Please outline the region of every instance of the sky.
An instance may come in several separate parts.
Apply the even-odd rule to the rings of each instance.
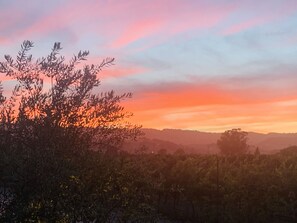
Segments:
[[[0,0],[0,59],[6,54],[15,55],[19,49],[23,40],[32,40],[35,46],[32,52],[35,57],[46,56],[55,42],[61,42],[63,49],[62,54],[69,58],[80,50],[90,50],[89,62],[98,63],[106,57],[116,57],[115,65],[98,74],[101,80],[101,85],[97,90],[98,92],[112,90],[119,93],[132,92],[133,98],[122,103],[127,110],[134,113],[131,122],[140,124],[144,127],[161,129],[165,128],[184,129],[212,132],[220,132],[234,128],[264,133],[271,132],[297,132],[297,0],[204,0],[53,0],[49,1],[37,0],[24,1],[20,0]]]

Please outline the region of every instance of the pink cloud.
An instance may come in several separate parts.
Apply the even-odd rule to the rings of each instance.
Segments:
[[[117,40],[112,43],[112,47],[116,48],[120,48],[140,39],[144,37],[146,37],[153,33],[154,33],[161,29],[162,25],[163,27],[162,21],[157,21],[159,20],[151,19],[153,20],[148,20],[135,23],[136,24],[131,24]]]
[[[117,67],[112,67],[102,71],[98,75],[101,80],[102,77],[102,79],[118,77],[123,77],[130,76],[146,72],[149,70],[147,68],[139,67],[133,66],[135,67],[121,67],[115,66]]]
[[[233,25],[224,30],[223,33],[225,35],[231,35],[248,29],[251,28],[262,25],[263,24],[266,22],[268,22],[268,20],[264,21],[266,20],[260,19],[255,18],[250,20],[249,20],[239,23]]]
[[[20,35],[25,36],[31,36],[35,34],[43,35],[44,36],[48,34],[57,30],[62,29],[74,23],[79,19],[78,15],[79,11],[75,10],[71,10],[72,7],[69,5],[64,6],[66,7],[62,7],[51,13],[43,17],[36,21],[31,25],[27,28],[21,31],[20,30]]]
[[[210,79],[202,82],[194,78],[189,82],[158,83],[149,85],[134,84],[136,85],[128,87],[133,90],[135,96],[132,103],[136,104],[134,110],[150,110],[168,108],[183,108],[199,106],[222,105],[237,105],[248,106],[252,104],[274,103],[280,101],[296,100],[297,91],[294,84],[296,81],[296,75],[293,73],[281,73],[277,75],[272,74],[266,75],[262,75],[251,77],[219,77]]]
[[[235,6],[229,5],[220,6],[196,4],[196,8],[178,1],[176,2],[170,2],[162,4],[158,4],[158,7],[150,8],[154,11],[148,11],[148,12],[141,8],[136,13],[140,18],[144,17],[146,18],[140,21],[136,18],[137,23],[129,22],[122,27],[122,31],[112,44],[113,47],[123,47],[144,37],[154,36],[153,43],[158,44],[167,40],[171,37],[191,30],[211,28],[223,20],[232,12],[237,9]],[[151,41],[147,41],[146,45],[152,46]]]
[[[293,15],[297,12],[297,6],[296,1],[287,0],[286,4],[275,2],[268,7],[266,2],[259,2],[255,8],[254,3],[246,2],[239,3],[237,9],[234,13],[237,14],[236,19],[232,18],[232,24],[228,27],[225,28],[222,32],[223,35],[230,35],[238,33],[255,27],[260,26],[287,18]],[[229,15],[232,16],[232,14]]]
[[[165,41],[172,36],[191,30],[196,30],[212,28],[219,24],[224,22],[229,16],[237,12],[255,11],[255,16],[241,22],[233,24],[224,30],[223,34],[227,35],[239,32],[263,23],[268,22],[276,18],[281,18],[296,12],[296,5],[295,1],[290,1],[286,4],[280,4],[272,3],[270,8],[273,10],[262,10],[268,5],[260,2],[257,7],[248,1],[242,1],[236,4],[226,3],[217,3],[198,1],[179,1],[175,0],[153,1],[138,1],[134,0],[126,1],[97,1],[93,0],[87,1],[75,0],[62,4],[58,7],[51,9],[31,23],[19,28],[16,32],[11,34],[9,39],[18,38],[26,39],[37,34],[43,36],[56,31],[60,31],[66,28],[73,29],[73,35],[83,35],[86,29],[95,35],[99,36],[103,36],[109,41],[108,45],[116,48],[120,48],[145,37],[155,37],[147,43],[152,45],[151,41],[157,44]],[[14,16],[6,15],[1,17],[7,18],[0,21],[0,27],[7,27],[14,26],[18,21],[27,19],[19,16],[22,14],[9,9],[9,13]],[[7,42],[8,38],[1,37],[2,41]]]
[[[0,40],[0,44],[7,45],[13,43],[16,37],[20,37],[16,34],[20,31],[17,29],[22,29],[22,25],[19,22],[25,20],[25,13],[16,7],[10,7],[6,9],[0,9],[0,27],[1,33]]]

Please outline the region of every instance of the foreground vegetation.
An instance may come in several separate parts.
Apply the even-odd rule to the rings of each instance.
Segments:
[[[49,55],[35,60],[29,53],[34,44],[29,41],[24,41],[15,60],[7,54],[4,61],[0,63],[0,72],[14,86],[10,97],[5,94],[0,85],[0,222],[175,222],[297,222],[297,205],[296,201],[297,185],[297,156],[294,149],[281,154],[268,156],[257,153],[253,155],[245,155],[247,149],[245,132],[235,129],[223,133],[218,145],[224,156],[208,156],[186,155],[180,150],[173,155],[167,155],[164,151],[157,154],[148,154],[141,148],[134,154],[128,154],[118,150],[125,139],[133,139],[140,135],[140,126],[130,124],[127,119],[132,115],[119,104],[124,100],[131,97],[130,93],[117,95],[112,91],[104,93],[96,93],[100,84],[97,74],[103,69],[113,64],[114,58],[107,58],[97,65],[80,65],[88,56],[88,51],[79,52],[68,62],[59,53],[61,49],[60,43],[55,43]]]
[[[173,155],[159,154],[140,154],[136,155],[123,153],[111,156],[97,152],[90,151],[82,154],[69,157],[39,154],[29,157],[16,154],[1,156],[1,213],[0,220],[4,222],[74,222],[78,221],[89,222],[96,220],[96,222],[157,222],[161,219],[176,222],[296,222],[297,218],[296,214],[297,208],[296,196],[297,190],[297,156],[292,154],[264,155],[248,155],[224,157],[220,156],[204,156],[177,154]]]

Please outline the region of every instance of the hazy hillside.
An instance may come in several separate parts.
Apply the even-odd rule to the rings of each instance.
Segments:
[[[202,132],[191,130],[165,129],[163,130],[149,129],[143,129],[145,136],[137,141],[133,143],[131,142],[126,144],[125,148],[131,151],[135,151],[142,146],[148,147],[150,151],[156,152],[161,149],[166,149],[170,153],[174,152],[181,147],[185,152],[190,153],[215,153],[218,151],[216,145],[216,141],[220,138],[221,133],[212,133]],[[256,147],[258,147],[262,153],[274,153],[282,149],[292,145],[297,145],[297,133],[271,133],[265,134],[250,132],[248,136],[249,140],[248,142],[252,150]]]
[[[150,129],[143,129],[143,133],[144,132],[146,137],[149,138],[162,139],[160,140],[170,141],[179,144],[189,145],[198,144],[210,144],[217,141],[216,140],[220,137],[220,134],[216,133],[209,133],[190,130],[167,129],[162,130]]]

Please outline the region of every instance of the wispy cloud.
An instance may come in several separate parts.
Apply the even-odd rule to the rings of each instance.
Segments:
[[[46,55],[53,42],[61,41],[67,57],[81,49],[89,49],[92,56],[89,61],[96,63],[98,58],[106,56],[117,57],[116,65],[99,74],[102,80],[101,91],[109,88],[123,92],[128,91],[134,92],[134,99],[125,103],[135,114],[135,118],[146,127],[168,127],[213,130],[227,128],[238,125],[251,129],[257,129],[268,132],[269,126],[276,129],[278,125],[291,130],[296,120],[294,116],[295,106],[286,104],[295,100],[297,93],[295,89],[296,77],[296,32],[292,31],[297,24],[297,4],[295,0],[278,1],[222,0],[217,1],[193,0],[180,1],[176,0],[149,1],[133,0],[122,1],[112,0],[62,0],[45,1],[32,0],[29,5],[26,1],[0,1],[0,54],[8,54],[15,51],[25,38],[35,41],[37,55]]]

